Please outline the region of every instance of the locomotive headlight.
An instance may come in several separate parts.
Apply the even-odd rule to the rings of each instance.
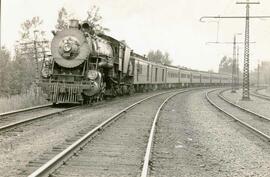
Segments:
[[[65,52],[69,52],[72,48],[72,47],[71,43],[68,43],[68,42],[64,44],[63,48]]]
[[[90,80],[95,80],[98,76],[98,72],[94,70],[89,70],[87,76]]]
[[[41,71],[41,73],[42,77],[47,78],[49,77],[50,73],[49,74],[49,69],[44,67]]]

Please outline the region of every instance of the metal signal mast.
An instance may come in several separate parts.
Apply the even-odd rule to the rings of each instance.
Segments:
[[[250,100],[250,90],[249,67],[249,55],[250,57],[249,48],[249,40],[250,36],[249,31],[249,14],[250,4],[259,4],[259,2],[249,2],[249,0],[246,1],[248,2],[237,2],[237,4],[246,4],[246,16],[245,33],[245,39],[244,56],[244,60],[243,77],[243,89],[242,100]]]
[[[250,57],[249,50],[249,42],[250,36],[249,31],[250,25],[249,27],[249,22],[251,18],[270,18],[270,16],[250,16],[250,11],[249,13],[250,7],[250,5],[257,4],[261,4],[258,2],[251,2],[248,0],[245,1],[247,2],[238,2],[235,4],[242,4],[246,5],[246,15],[244,16],[205,16],[200,18],[200,21],[204,23],[203,19],[219,19],[223,18],[234,19],[245,19],[245,41],[244,56],[244,60],[243,79],[243,89],[242,100],[250,100],[250,96],[249,73],[249,55]]]

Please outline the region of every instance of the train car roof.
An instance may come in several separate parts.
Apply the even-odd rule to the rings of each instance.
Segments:
[[[103,34],[100,34],[96,35],[107,40],[114,43],[118,43],[123,45],[129,47],[125,42],[126,41],[120,41],[110,36]]]
[[[168,67],[176,69],[184,70],[194,72],[198,72],[206,74],[212,74],[217,75],[230,76],[230,74],[223,73],[219,73],[208,71],[203,71],[191,69],[186,67],[178,66],[171,65],[167,64],[156,63],[148,60],[148,59],[145,55],[143,56],[134,52],[132,52],[131,56],[136,57],[136,58],[146,62],[148,63],[152,63],[161,67]]]
[[[132,51],[131,56],[139,58],[146,61],[149,61],[147,57],[145,55],[143,56],[134,52],[133,53]]]

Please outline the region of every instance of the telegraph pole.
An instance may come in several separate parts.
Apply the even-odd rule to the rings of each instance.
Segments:
[[[259,79],[260,81],[260,62],[258,59],[257,73],[257,88],[259,88],[260,83]]]
[[[37,96],[39,96],[38,81],[39,83],[39,71],[38,58],[37,43],[37,35],[38,31],[36,29],[34,32],[34,42],[33,40],[34,48],[34,55],[36,67],[35,78],[36,95]]]
[[[233,50],[233,54],[232,69],[232,88],[231,93],[236,93],[236,77],[235,79],[236,73],[236,35],[234,35]]]
[[[26,52],[23,52],[22,55],[30,55],[32,59],[33,58],[35,65],[35,71],[36,69],[35,76],[35,80],[34,84],[35,88],[35,96],[39,96],[39,87],[38,89],[40,71],[39,68],[39,59],[41,58],[45,59],[46,55],[45,53],[49,51],[45,51],[44,46],[44,45],[48,44],[48,40],[38,41],[37,36],[38,31],[36,29],[34,32],[34,37],[33,41],[23,43],[19,43],[20,46],[24,46],[23,47],[24,50],[25,48]],[[32,47],[33,51],[29,51]],[[43,51],[39,51],[40,47],[42,50]],[[39,55],[42,54],[42,56]],[[41,45],[42,47],[39,46]]]
[[[204,22],[203,19],[225,19],[245,19],[245,41],[244,56],[244,60],[243,79],[243,89],[242,100],[250,100],[249,78],[249,38],[250,38],[249,34],[249,30],[250,26],[249,27],[249,22],[251,18],[270,18],[270,16],[250,16],[249,9],[250,11],[250,5],[257,4],[261,4],[258,2],[251,2],[248,0],[245,1],[247,2],[238,2],[235,4],[242,4],[246,5],[246,15],[244,16],[204,16],[199,19],[201,20],[199,21]]]
[[[237,56],[236,61],[237,75],[237,85],[239,89],[240,81],[240,77],[239,79],[240,74],[239,67],[239,46],[237,46]]]

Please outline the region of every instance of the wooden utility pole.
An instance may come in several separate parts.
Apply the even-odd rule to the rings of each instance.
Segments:
[[[257,88],[259,88],[260,82],[260,62],[258,59],[257,73]]]
[[[39,79],[39,73],[38,58],[37,43],[37,32],[39,31],[35,30],[34,33],[34,42],[33,40],[34,48],[34,56],[36,68],[35,77],[35,83],[36,93],[35,91],[36,96],[39,96],[39,91],[38,87]]]
[[[46,40],[42,41],[38,41],[37,38],[37,32],[39,32],[35,30],[34,33],[34,40],[30,42],[21,43],[18,45],[23,46],[24,49],[26,49],[26,52],[20,54],[25,55],[32,55],[33,60],[35,64],[35,71],[36,69],[35,76],[35,83],[34,81],[35,87],[35,95],[38,96],[39,96],[39,88],[38,86],[40,77],[39,60],[41,57],[44,61],[44,57],[46,57],[46,53],[49,51],[45,51],[44,48],[44,44],[48,44],[48,41]],[[28,49],[29,49],[31,48],[34,50],[29,52]],[[38,50],[41,48],[41,51]],[[41,54],[42,54],[42,56],[38,55]],[[42,45],[41,47],[38,45]]]
[[[239,46],[237,46],[237,56],[236,61],[237,75],[237,86],[239,89],[240,81],[240,77],[239,79],[240,74],[239,67]]]
[[[232,88],[231,93],[236,93],[236,35],[234,35],[233,50],[233,54],[232,69]]]

